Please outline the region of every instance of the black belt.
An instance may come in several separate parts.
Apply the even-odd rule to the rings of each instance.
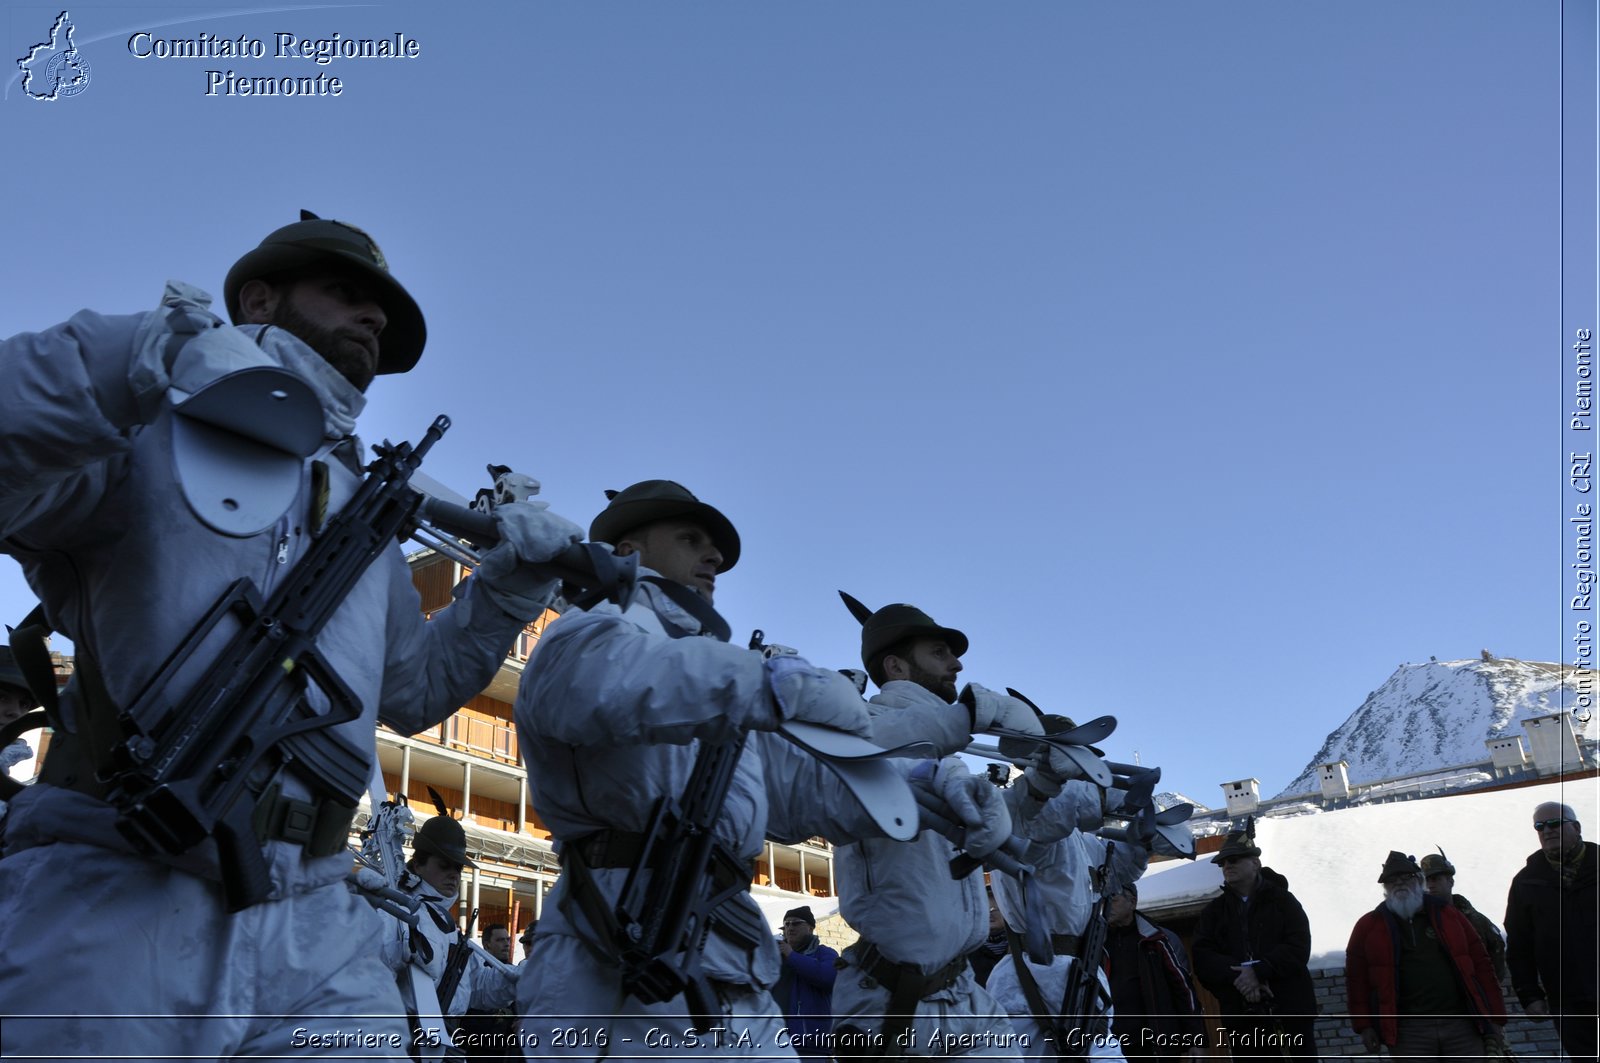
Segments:
[[[864,940],[852,952],[852,964],[889,990],[890,995],[880,1030],[880,1058],[891,1058],[904,1054],[906,1034],[910,1027],[917,1004],[926,997],[953,986],[968,968],[967,957],[962,953],[942,967],[925,975],[918,964],[897,963],[888,959],[874,943]]]
[[[1080,935],[1070,934],[1050,934],[1052,951],[1055,956],[1063,956],[1078,957],[1082,946],[1082,939]]]
[[[595,832],[574,840],[561,842],[563,850],[574,850],[589,868],[632,868],[637,864],[644,851],[647,836],[642,832],[608,829]],[[742,883],[747,889],[755,875],[755,864],[743,865],[746,872],[741,880],[736,880],[733,872],[718,864],[713,871],[713,885],[720,889]]]
[[[866,942],[855,952],[854,965],[895,994],[903,989],[915,992],[916,1001],[954,985],[968,966],[966,955],[959,955],[945,965],[924,975],[919,965],[912,963],[898,963],[887,958],[874,943]]]
[[[641,832],[618,830],[601,830],[561,844],[560,860],[564,871],[574,872],[575,899],[595,930],[606,937],[615,933],[615,917],[600,900],[599,892],[589,877],[590,869],[636,868],[644,852],[647,835]],[[739,870],[733,870],[734,864],[719,861],[712,868],[712,886],[718,892],[735,891],[713,910],[709,929],[741,948],[754,949],[769,935],[764,916],[749,894],[755,869],[753,864],[737,865]]]

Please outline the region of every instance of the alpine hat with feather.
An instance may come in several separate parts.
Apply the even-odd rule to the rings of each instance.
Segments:
[[[939,625],[925,612],[914,606],[902,603],[891,604],[874,611],[846,592],[840,591],[840,596],[852,614],[862,625],[861,659],[873,682],[881,686],[884,681],[882,658],[888,650],[910,638],[923,637],[943,640],[956,657],[964,656],[969,646],[968,638],[960,631]]]

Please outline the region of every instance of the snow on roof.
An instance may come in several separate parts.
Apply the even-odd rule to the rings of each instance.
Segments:
[[[1342,966],[1349,934],[1356,920],[1382,900],[1377,875],[1390,849],[1421,857],[1441,846],[1456,869],[1455,889],[1498,926],[1503,920],[1510,880],[1539,845],[1531,824],[1533,809],[1544,801],[1572,806],[1591,841],[1600,831],[1600,780],[1593,778],[1356,807],[1310,815],[1257,818],[1256,829],[1263,864],[1282,874],[1308,914],[1312,933],[1311,967]],[[1153,866],[1140,882],[1140,908],[1157,913],[1214,894],[1221,884],[1220,871],[1203,856],[1193,862],[1166,862]]]
[[[779,890],[772,887],[758,885],[752,887],[751,893],[776,935],[780,931],[784,914],[788,911],[803,905],[809,906],[813,914],[819,922],[838,911],[840,900],[836,897],[815,896]]]

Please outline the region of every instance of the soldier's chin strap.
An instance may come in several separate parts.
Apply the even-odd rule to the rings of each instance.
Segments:
[[[701,623],[702,633],[723,642],[731,640],[731,629],[728,624],[701,595],[683,584],[658,576],[644,576],[639,580],[657,586],[673,602]],[[669,630],[673,637],[682,636]]]

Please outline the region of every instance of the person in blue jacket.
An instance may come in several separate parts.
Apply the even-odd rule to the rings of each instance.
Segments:
[[[782,969],[772,992],[787,1021],[791,1044],[800,1056],[827,1057],[831,1055],[830,1038],[832,1024],[831,1009],[832,990],[837,974],[838,953],[815,936],[815,917],[809,906],[801,906],[785,913],[778,943]]]

